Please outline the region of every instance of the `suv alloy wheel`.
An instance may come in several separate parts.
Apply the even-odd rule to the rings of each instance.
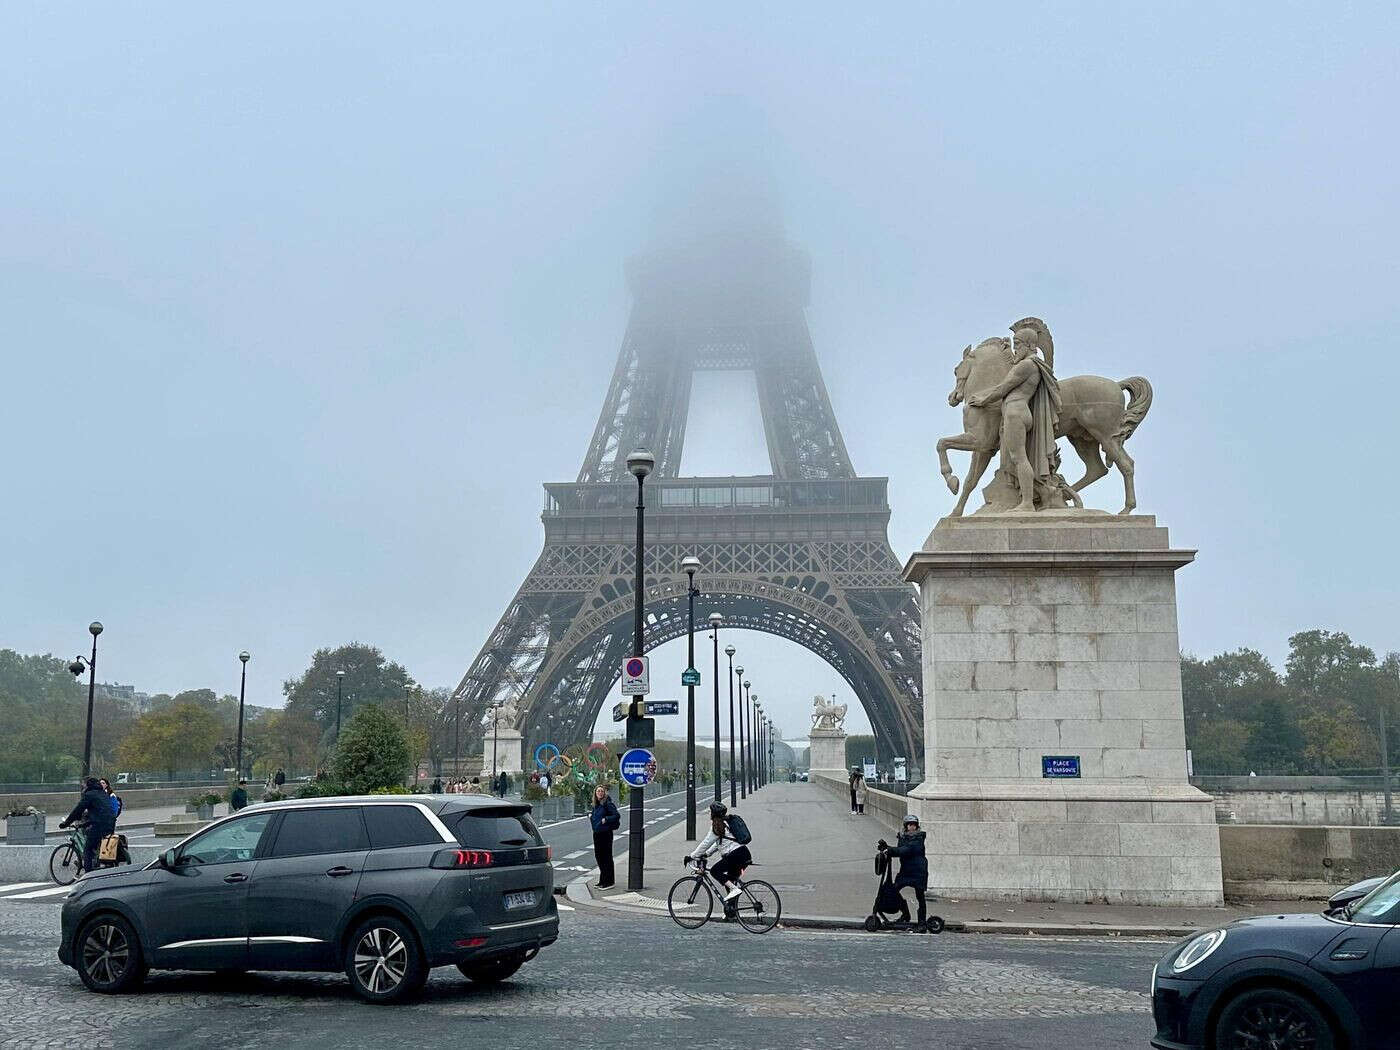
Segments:
[[[134,989],[144,978],[146,971],[139,941],[131,925],[119,915],[107,914],[94,918],[82,928],[74,942],[78,973],[86,987],[95,992],[113,994]]]
[[[418,992],[427,980],[428,971],[415,935],[404,922],[391,916],[375,916],[360,924],[348,939],[345,960],[345,970],[357,995],[368,1002],[381,1004],[398,1002]]]

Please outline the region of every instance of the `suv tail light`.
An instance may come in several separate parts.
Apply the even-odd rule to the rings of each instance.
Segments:
[[[492,851],[469,849],[444,849],[435,854],[430,866],[434,868],[457,869],[480,868],[492,866],[495,859]]]

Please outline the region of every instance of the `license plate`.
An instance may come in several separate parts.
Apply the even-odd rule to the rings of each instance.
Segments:
[[[536,894],[532,891],[506,893],[504,897],[505,909],[514,910],[533,907],[536,902]]]

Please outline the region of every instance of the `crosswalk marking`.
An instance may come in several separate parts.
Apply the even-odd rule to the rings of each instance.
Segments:
[[[562,859],[569,860],[575,859],[586,854],[589,850],[585,849],[580,849],[564,856]]]
[[[37,891],[17,894],[8,897],[7,899],[12,900],[23,900],[36,899],[54,896],[61,894],[66,894],[71,891],[72,886],[59,886]]]
[[[0,886],[0,893],[7,893],[13,891],[18,891],[46,885],[42,882],[22,882]]]

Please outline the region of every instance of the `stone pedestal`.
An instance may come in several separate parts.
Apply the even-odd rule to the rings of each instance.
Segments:
[[[925,710],[925,780],[909,796],[929,835],[930,889],[940,895],[979,899],[1027,899],[1205,906],[1222,903],[1220,852],[1212,799],[1188,784],[1173,573],[1194,559],[1194,551],[1173,549],[1152,516],[1115,517],[1086,511],[1050,511],[1033,514],[987,514],[941,521],[905,567],[905,577],[920,586]]]
[[[493,735],[488,729],[483,744],[482,777],[491,776],[493,769],[497,772],[518,773],[522,771],[522,758],[523,736],[517,729],[502,726],[498,734],[494,738],[496,749],[494,766],[492,757]]]
[[[847,733],[842,729],[813,728],[809,734],[809,769],[812,773],[821,772],[833,773],[843,777],[848,773],[846,762],[846,745]]]

